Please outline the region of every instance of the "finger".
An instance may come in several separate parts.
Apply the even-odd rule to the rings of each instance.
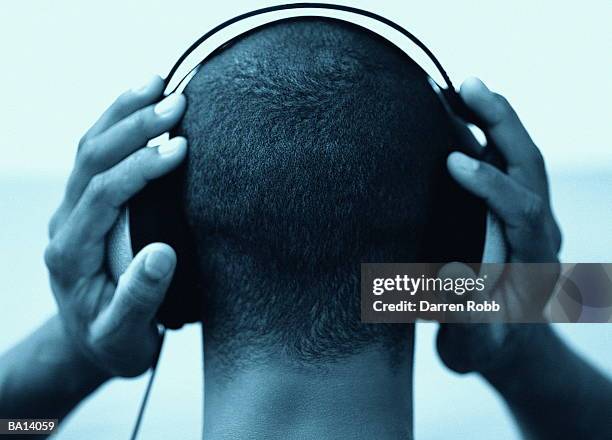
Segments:
[[[465,102],[481,119],[485,126],[481,127],[486,133],[489,138],[504,157],[508,165],[508,174],[519,179],[521,183],[539,192],[545,189],[545,175],[542,156],[529,135],[516,113],[504,97],[490,91],[478,78],[469,78],[461,86],[460,93]]]
[[[117,375],[132,377],[138,375],[151,366],[159,349],[160,340],[154,317],[164,298],[171,281],[176,264],[176,254],[167,244],[155,243],[149,245],[139,252],[120,279],[114,294],[108,305],[95,320],[90,329],[97,351],[115,367],[113,372]]]
[[[113,104],[109,107],[80,140],[76,158],[81,158],[84,154],[91,155],[95,153],[94,149],[104,148],[98,145],[91,146],[91,139],[129,115],[157,101],[163,91],[163,80],[155,74],[144,83],[125,92],[117,98]],[[89,174],[75,168],[68,181],[62,202],[50,221],[48,231],[49,237],[53,238],[58,228],[67,218],[81,194],[89,179],[95,172],[94,168]],[[83,149],[90,150],[83,154]]]
[[[80,143],[81,144],[88,138],[96,136],[130,114],[158,100],[163,91],[164,82],[158,75],[154,75],[140,85],[136,86],[120,95],[92,126],[84,136]]]
[[[463,154],[455,152],[450,155],[447,162],[449,171],[455,180],[468,191],[485,200],[488,206],[501,220],[505,226],[504,233],[511,250],[510,255],[511,261],[536,262],[548,262],[557,261],[557,255],[560,245],[560,231],[552,215],[548,202],[533,191],[524,187],[513,179],[496,168],[484,162],[478,161]]]
[[[510,177],[491,165],[477,160],[458,152],[454,152],[450,154],[447,163],[449,171],[455,180],[468,191],[484,199],[491,210],[500,217],[507,227],[520,227],[539,223],[544,212],[544,202],[539,196],[519,184]]]
[[[111,167],[131,153],[145,145],[149,139],[156,137],[164,133],[174,126],[181,117],[186,107],[186,101],[183,95],[171,95],[154,106],[149,106],[129,115],[99,135],[86,141],[78,155],[75,168],[68,182],[65,199],[66,209],[71,209],[76,203],[92,177],[97,174]]]
[[[451,279],[455,280],[460,279],[473,279],[477,278],[475,271],[467,264],[459,262],[450,262],[441,267],[436,277],[443,279]],[[464,294],[458,295],[456,294],[445,297],[448,302],[453,302],[457,303],[462,302],[465,298]]]
[[[482,146],[463,120],[457,117],[451,117],[451,123],[453,127],[454,139],[457,144],[459,150],[468,154],[477,155],[482,151]]]
[[[156,148],[142,148],[109,170],[94,177],[90,182],[78,203],[61,229],[51,242],[50,247],[56,250],[62,261],[62,267],[56,268],[59,273],[63,267],[69,267],[73,276],[89,275],[99,270],[103,262],[104,248],[104,238],[116,220],[120,207],[145,186],[148,182],[165,174],[177,167],[186,155],[186,139],[177,137]]]
[[[437,276],[440,278],[449,278],[453,279],[462,278],[476,278],[476,275],[473,269],[468,265],[463,263],[457,262],[452,262],[444,265],[438,272]]]
[[[170,246],[160,243],[154,243],[147,246],[138,253],[119,280],[115,294],[108,307],[107,318],[114,328],[130,329],[136,327],[141,328],[150,324],[163,300],[167,289],[170,284],[176,264],[176,254]]]
[[[448,278],[455,279],[462,278],[471,279],[482,278],[486,281],[485,290],[491,289],[499,279],[501,275],[500,270],[504,270],[500,265],[484,264],[480,265],[478,276],[472,267],[464,263],[456,262],[451,262],[443,266],[438,272],[437,276],[440,278]]]
[[[131,114],[118,122],[95,138],[89,146],[90,151],[83,151],[82,161],[84,166],[92,165],[95,171],[100,171],[100,167],[115,163],[136,149],[145,146],[149,140],[166,132],[176,124],[182,115],[186,107],[186,100],[183,94],[172,94],[155,105],[151,105]]]

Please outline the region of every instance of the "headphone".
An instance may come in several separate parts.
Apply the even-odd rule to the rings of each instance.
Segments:
[[[158,320],[166,328],[180,328],[184,323],[199,321],[201,314],[200,295],[192,294],[197,288],[197,279],[195,266],[196,256],[189,233],[189,227],[183,213],[180,195],[185,166],[180,167],[166,176],[149,183],[147,187],[129,201],[107,238],[107,261],[110,274],[117,280],[127,267],[136,253],[150,243],[159,241],[171,245],[177,254],[177,265],[174,276],[163,303],[158,312]],[[450,116],[455,120],[459,119],[465,131],[468,124],[479,125],[479,118],[467,107],[440,63],[430,50],[415,36],[394,22],[374,13],[349,6],[317,3],[295,3],[262,8],[240,15],[224,22],[206,33],[193,43],[179,58],[173,66],[164,81],[164,96],[177,92],[182,92],[201,64],[233,42],[262,27],[288,19],[306,16],[331,18],[323,13],[346,13],[353,17],[370,19],[400,34],[419,49],[433,65],[442,79],[442,86],[429,77],[430,83],[440,98]],[[486,263],[501,263],[506,261],[506,248],[501,226],[494,216],[487,212],[482,259]],[[267,17],[264,23],[241,32],[227,40],[203,58],[196,59],[195,65],[186,67],[187,73],[181,76],[177,74],[203,44],[233,25],[240,25],[249,19]],[[488,145],[480,150],[479,158],[502,168],[504,163],[489,140]],[[283,11],[294,13],[289,17],[277,17]],[[356,24],[348,19],[331,16],[338,20]],[[389,41],[390,40],[379,32],[372,31]]]
[[[185,168],[181,166],[170,174],[149,183],[147,187],[129,201],[122,211],[107,238],[107,265],[110,273],[116,281],[127,268],[134,256],[148,244],[160,241],[171,245],[177,254],[177,265],[173,279],[157,315],[160,324],[163,345],[163,328],[180,328],[183,324],[199,320],[201,313],[200,295],[189,292],[197,292],[197,279],[195,266],[196,256],[189,232],[189,227],[183,213],[180,197]],[[285,20],[305,16],[331,18],[323,12],[346,13],[354,17],[370,19],[399,33],[419,49],[435,67],[435,71],[441,76],[443,85],[438,84],[430,77],[430,83],[452,119],[458,120],[466,132],[469,124],[481,125],[479,119],[466,105],[455,89],[449,77],[433,53],[415,36],[394,22],[377,14],[350,6],[318,3],[294,3],[263,8],[239,15],[215,27],[196,40],[179,58],[173,66],[164,81],[164,97],[174,92],[182,92],[201,64],[233,42],[262,27]],[[241,24],[251,18],[268,16],[283,12],[296,11],[291,17],[267,19],[264,23],[241,32],[224,42],[188,69],[186,74],[178,76],[183,64],[206,42],[228,28]],[[507,254],[504,236],[500,222],[489,211],[485,211],[485,233],[483,238],[482,263],[502,263],[506,261]],[[479,159],[493,164],[502,169],[506,167],[491,141],[487,138],[487,145],[480,150]],[[136,438],[155,375],[157,363],[156,359],[143,398],[131,437]],[[345,18],[330,17],[357,25],[365,29],[369,29]],[[375,32],[391,43],[396,45],[379,32]]]

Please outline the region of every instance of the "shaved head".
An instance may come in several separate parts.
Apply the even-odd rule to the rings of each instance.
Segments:
[[[237,364],[242,359],[282,352],[290,358],[310,363],[349,355],[375,344],[393,346],[407,327],[400,325],[368,325],[360,323],[360,263],[461,260],[474,262],[480,258],[483,225],[477,220],[482,213],[476,201],[456,188],[446,174],[445,161],[453,142],[447,114],[421,68],[391,43],[358,26],[332,19],[300,18],[264,26],[238,39],[205,62],[185,90],[189,105],[178,132],[189,139],[185,192],[186,216],[195,236],[204,305],[202,315],[208,344],[225,362]],[[455,217],[456,231],[441,231],[441,215]],[[459,205],[463,212],[449,212]]]

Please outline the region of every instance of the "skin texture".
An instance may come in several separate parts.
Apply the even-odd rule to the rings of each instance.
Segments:
[[[352,356],[339,362],[320,365],[316,368],[300,367],[288,361],[270,362],[239,373],[230,381],[209,380],[210,376],[206,376],[204,438],[224,439],[259,438],[281,439],[292,438],[379,438],[387,439],[412,438],[412,419],[406,415],[412,407],[412,349],[407,343],[400,360],[393,369],[387,368],[388,358],[386,353],[373,349]]]
[[[151,178],[168,172],[184,158],[184,145],[168,155],[142,150],[147,139],[168,129],[181,115],[185,105],[179,98],[171,112],[160,118],[148,106],[160,97],[161,81],[158,77],[143,88],[123,94],[84,137],[63,203],[50,224],[51,245],[46,257],[61,315],[2,356],[0,367],[0,415],[39,417],[43,414],[62,416],[112,375],[134,375],[145,370],[154,358],[157,338],[152,318],[161,301],[174,263],[171,251],[163,244],[147,250],[165,260],[165,270],[147,270],[146,260],[137,258],[118,286],[111,284],[101,267],[104,250],[101,243],[117,214],[117,206]],[[412,429],[411,414],[412,334],[408,331],[399,337],[395,359],[380,345],[325,363],[303,365],[279,352],[230,375],[230,381],[221,358],[206,354],[205,431],[209,438],[410,438]],[[480,372],[504,397],[527,434],[540,438],[605,438],[609,438],[610,381],[579,359],[545,327],[518,327],[507,331],[507,343],[500,347],[486,328],[444,326],[447,335],[468,336],[460,351],[441,347],[442,358],[451,369]],[[533,204],[524,205],[527,188],[517,187],[516,178],[533,171],[540,182],[545,179],[545,168],[516,163],[513,176],[499,175],[483,165],[463,167],[449,159],[450,173],[465,187],[486,199],[494,210],[496,201],[507,200],[509,206],[523,207],[519,212],[533,213]],[[526,132],[508,105],[501,111],[493,94],[470,81],[465,84],[462,94],[471,91],[473,100],[465,99],[473,111],[490,112],[508,123],[482,127],[506,155],[525,153]],[[520,216],[508,219],[507,230],[510,247],[540,257],[543,250],[558,247],[553,235],[543,235],[543,245],[520,241],[523,229],[529,231],[538,217],[550,228],[549,216]],[[59,347],[53,356],[37,356],[45,346]],[[542,199],[544,211],[550,210],[549,201]],[[495,362],[479,363],[484,358]],[[482,345],[488,349],[483,358]]]

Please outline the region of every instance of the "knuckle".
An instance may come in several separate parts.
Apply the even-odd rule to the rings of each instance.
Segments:
[[[131,156],[122,161],[113,172],[112,177],[114,184],[113,196],[119,201],[125,201],[131,197],[131,190],[133,183],[140,178],[140,169],[141,165],[132,154]]]
[[[525,199],[522,210],[522,217],[525,223],[528,227],[533,228],[540,223],[544,214],[545,206],[545,202],[540,196],[536,195],[532,195]]]
[[[111,112],[115,112],[123,110],[129,103],[131,100],[131,95],[129,91],[126,91],[117,96],[117,97],[109,109]]]
[[[497,121],[501,121],[507,118],[513,111],[512,107],[507,98],[500,94],[494,92],[494,99],[496,111],[496,115],[495,120]]]
[[[140,132],[146,130],[147,124],[146,117],[143,111],[137,111],[130,116],[127,120],[128,127],[127,127],[129,131]]]
[[[494,117],[493,118],[495,122],[499,123],[503,121],[511,118],[514,114],[514,110],[512,106],[506,97],[498,93],[494,93],[493,96]]]
[[[84,146],[87,142],[88,140],[88,136],[89,135],[85,134],[80,139],[78,143],[78,150],[76,151],[80,151]]]
[[[493,169],[487,166],[482,166],[481,171],[483,175],[483,179],[486,183],[487,187],[488,185],[494,193],[499,193],[503,189],[504,185],[504,177],[501,172],[497,172]]]
[[[79,149],[78,160],[81,166],[86,169],[95,169],[99,156],[99,149],[96,144],[98,143],[93,139],[86,139]]]
[[[65,247],[59,244],[56,240],[52,240],[47,246],[44,252],[44,258],[45,264],[49,270],[53,274],[57,274],[62,272],[69,257],[68,253]]]
[[[494,93],[494,96],[496,101],[499,108],[505,111],[511,110],[511,106],[507,98],[504,96],[498,93]]]
[[[90,200],[93,202],[101,202],[105,201],[109,198],[110,192],[108,188],[107,181],[106,177],[102,174],[98,174],[92,178],[87,186],[87,190],[86,191]]]
[[[132,98],[129,91],[125,91],[116,97],[112,104],[108,107],[107,113],[110,118],[116,118],[121,116],[129,106]]]
[[[144,147],[126,159],[126,173],[133,179],[143,181],[145,183],[150,180],[150,175],[154,168],[154,163],[153,159],[155,154],[152,148]]]

